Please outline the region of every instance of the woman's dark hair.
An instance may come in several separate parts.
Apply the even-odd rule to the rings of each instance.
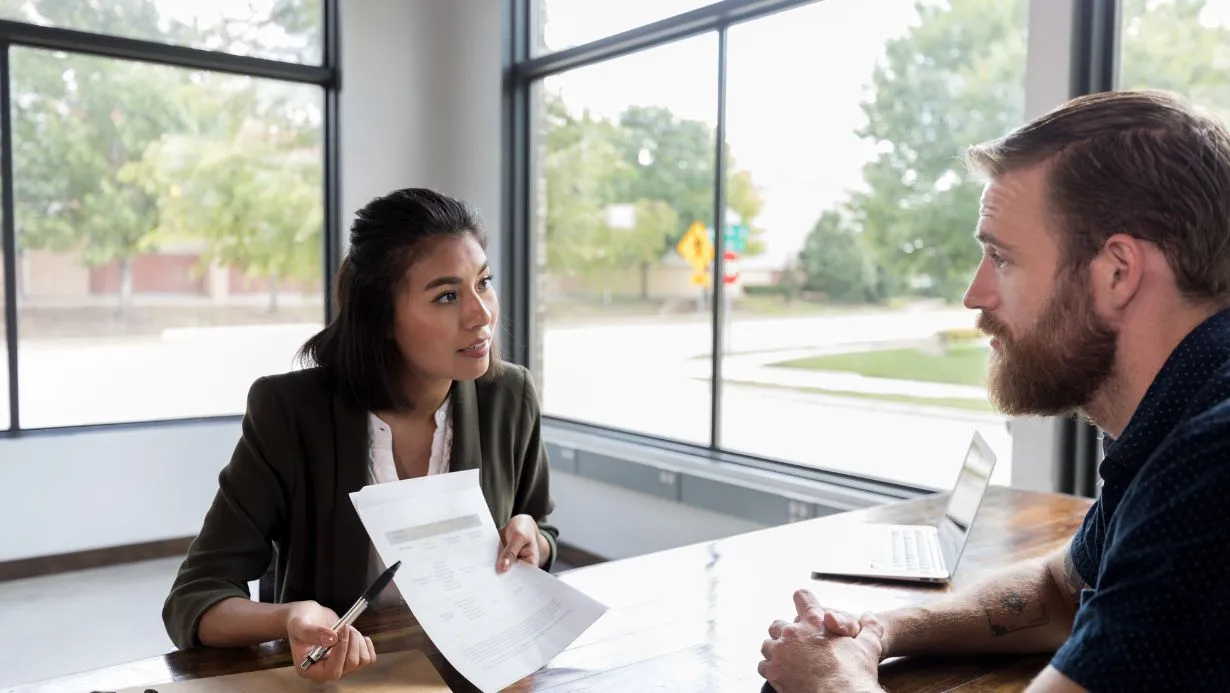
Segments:
[[[336,276],[334,320],[304,344],[298,354],[303,365],[324,367],[337,392],[353,405],[365,411],[402,410],[412,406],[399,386],[403,361],[392,335],[395,301],[407,270],[428,240],[444,237],[458,238],[471,233],[484,249],[487,239],[476,212],[460,201],[424,188],[406,188],[373,200],[358,211],[350,230],[348,251]],[[492,343],[490,372],[495,369],[497,346]]]

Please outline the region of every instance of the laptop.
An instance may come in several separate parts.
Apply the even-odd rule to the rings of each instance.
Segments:
[[[841,538],[824,546],[822,564],[813,569],[813,578],[835,576],[875,578],[923,582],[946,583],[955,572],[996,462],[996,457],[981,435],[975,432],[968,448],[944,515],[936,524],[918,525],[869,524],[852,527],[848,532],[843,528]]]

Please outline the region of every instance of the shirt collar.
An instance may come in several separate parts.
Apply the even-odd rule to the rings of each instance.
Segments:
[[[441,430],[448,421],[451,408],[451,392],[445,399],[434,415],[434,419],[436,426]]]
[[[1223,310],[1208,318],[1188,334],[1171,353],[1154,379],[1118,440],[1106,435],[1103,444],[1105,459],[1101,467],[1102,478],[1112,479],[1124,474],[1133,476],[1167,435],[1184,419],[1199,411],[1201,404],[1196,395],[1230,360],[1230,310]]]
[[[452,397],[450,393],[433,415],[433,418],[438,430],[442,428],[450,422],[451,402]],[[387,424],[377,416],[375,412],[368,412],[369,426],[383,432],[388,430]]]

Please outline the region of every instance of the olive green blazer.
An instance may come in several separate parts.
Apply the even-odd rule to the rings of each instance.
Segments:
[[[247,583],[260,579],[273,565],[273,595],[278,603],[313,599],[341,614],[365,591],[372,544],[348,496],[369,482],[367,413],[351,406],[333,392],[325,372],[318,368],[259,378],[249,390],[241,437],[230,461],[219,474],[219,487],[200,531],[191,544],[163,608],[163,621],[172,641],[179,649],[200,646],[197,631],[201,616],[219,601],[232,597],[250,598]],[[479,469],[481,487],[497,528],[502,526],[515,514],[534,516],[551,546],[550,562],[554,563],[558,530],[545,522],[552,509],[547,458],[540,431],[540,408],[532,380],[524,367],[504,363],[491,375],[474,382],[455,382],[450,395],[454,435],[449,470]]]

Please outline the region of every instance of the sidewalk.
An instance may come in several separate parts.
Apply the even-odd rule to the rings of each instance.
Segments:
[[[845,353],[898,347],[902,344],[849,344],[821,349],[795,350],[735,355],[725,358],[722,364],[722,378],[728,380],[782,387],[804,388],[878,395],[895,395],[921,398],[986,400],[987,394],[984,387],[945,383],[872,377],[844,371],[826,371],[774,366],[768,364],[834,353]],[[698,360],[687,364],[688,376],[706,381],[711,375],[709,360]]]

